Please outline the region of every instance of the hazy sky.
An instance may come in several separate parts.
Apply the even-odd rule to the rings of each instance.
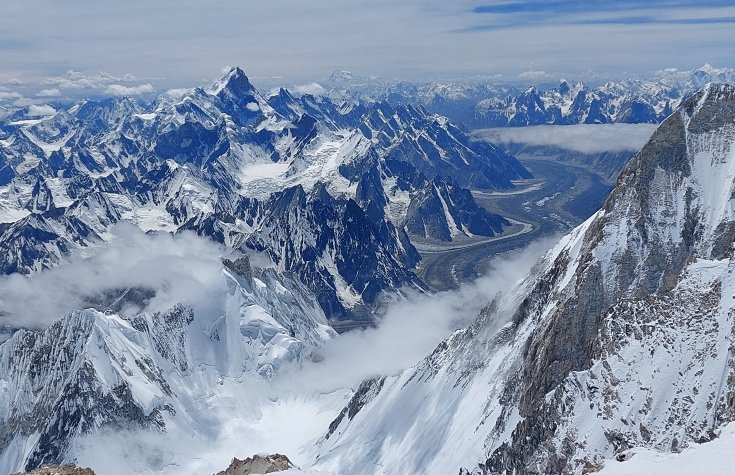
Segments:
[[[110,75],[104,85],[162,89],[200,84],[217,76],[224,65],[240,65],[254,79],[283,76],[285,81],[318,81],[336,69],[349,69],[358,74],[417,80],[500,74],[507,80],[567,76],[575,79],[593,72],[619,75],[673,67],[689,69],[707,62],[720,66],[733,66],[735,37],[735,6],[731,0],[671,1],[658,0],[622,1],[544,0],[491,1],[449,0],[350,0],[328,1],[290,0],[128,0],[117,2],[83,0],[26,0],[0,2],[0,84],[9,80],[34,81],[76,70],[88,76],[104,72]],[[43,92],[53,98],[64,85],[51,81]],[[112,89],[108,93],[138,92]]]

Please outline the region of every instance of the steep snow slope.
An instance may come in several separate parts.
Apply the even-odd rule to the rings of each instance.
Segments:
[[[662,453],[654,450],[642,448],[633,448],[624,452],[620,460],[611,460],[605,463],[604,468],[600,471],[600,475],[635,475],[645,473],[652,474],[657,473],[671,475],[687,475],[696,473],[719,474],[727,474],[732,472],[733,463],[732,456],[735,446],[735,428],[731,422],[721,430],[713,441],[701,444],[693,444],[679,453]]]
[[[127,319],[90,309],[72,313],[43,331],[20,330],[0,346],[0,473],[9,473],[48,462],[59,462],[66,457],[71,446],[86,434],[142,429],[200,437],[214,437],[219,429],[210,418],[208,404],[217,404],[215,395],[237,394],[238,381],[251,373],[272,377],[282,363],[312,357],[321,344],[335,336],[319,306],[302,285],[269,269],[252,269],[245,257],[234,261],[225,261],[223,274],[226,284],[221,314],[195,314],[191,308],[179,305],[167,312],[146,313]],[[225,381],[234,388],[224,388]]]
[[[730,344],[734,328],[732,317],[735,284],[732,246],[735,214],[731,201],[735,183],[732,167],[735,162],[735,86],[708,85],[665,121],[621,175],[618,186],[601,210],[559,243],[508,297],[487,308],[474,324],[445,341],[422,364],[396,377],[366,382],[324,438],[317,465],[341,473],[454,473],[462,466],[480,472],[559,473],[593,469],[617,453],[638,445],[671,452],[715,437],[717,428],[733,419],[733,367]]]

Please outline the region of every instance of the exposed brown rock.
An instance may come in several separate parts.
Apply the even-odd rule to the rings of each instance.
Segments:
[[[95,475],[95,472],[89,468],[82,468],[78,467],[73,464],[67,464],[63,465],[44,465],[30,472],[24,473],[17,473],[13,475]]]
[[[601,471],[604,467],[603,464],[591,462],[592,461],[585,461],[583,465],[582,466],[582,475],[587,475]]]
[[[229,467],[225,470],[217,473],[216,475],[240,475],[265,474],[283,471],[293,467],[293,465],[286,455],[278,454],[272,454],[270,455],[255,455],[242,460],[235,458],[234,457]]]

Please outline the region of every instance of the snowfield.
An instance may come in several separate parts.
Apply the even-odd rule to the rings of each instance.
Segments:
[[[717,438],[710,442],[702,444],[694,444],[678,453],[663,453],[645,448],[636,447],[624,452],[625,461],[610,460],[605,462],[603,468],[598,473],[602,475],[638,475],[642,474],[683,475],[701,474],[714,475],[731,475],[735,469],[732,455],[735,451],[735,423],[730,423],[722,428]]]

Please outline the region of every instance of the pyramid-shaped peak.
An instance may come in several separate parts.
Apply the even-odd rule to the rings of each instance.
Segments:
[[[225,90],[227,90],[236,95],[240,95],[253,90],[253,87],[244,71],[240,67],[234,66],[229,69],[212,87],[211,90],[213,94],[218,94]]]
[[[236,79],[243,78],[246,80],[248,79],[244,71],[238,66],[232,66],[234,67],[230,67],[224,77],[230,79]]]
[[[569,93],[571,89],[571,87],[566,79],[561,79],[559,85],[559,90],[561,94],[565,95]]]
[[[288,90],[283,87],[280,87],[278,91],[277,95],[283,98],[289,99],[293,100],[293,95]]]
[[[723,72],[723,69],[720,69],[713,66],[709,63],[705,63],[705,64],[695,70],[695,72],[701,72],[712,75],[715,75],[720,73]]]

